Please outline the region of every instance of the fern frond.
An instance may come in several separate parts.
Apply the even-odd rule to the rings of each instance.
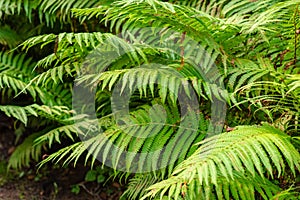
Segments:
[[[82,142],[78,142],[74,144],[73,144],[70,146],[69,146],[62,148],[56,152],[50,155],[46,159],[42,160],[39,164],[39,168],[45,164],[46,163],[50,161],[55,161],[57,164],[62,159],[66,157],[70,156],[70,155],[74,150],[78,149],[82,150],[82,151],[80,155],[82,155],[86,149]],[[76,161],[75,164],[73,165],[76,165]],[[66,164],[65,162],[64,164]]]
[[[73,10],[76,16],[86,16],[90,17],[94,16],[105,15],[104,19],[106,24],[109,22],[111,31],[114,27],[118,33],[118,29],[122,23],[123,31],[130,30],[137,28],[152,26],[150,27],[167,27],[176,31],[182,32],[186,31],[189,35],[207,42],[210,45],[217,45],[207,31],[207,26],[218,20],[204,13],[193,8],[170,4],[171,3],[152,0],[147,0],[145,1],[130,1],[131,3],[127,1],[119,1],[112,4],[108,7],[103,6],[101,7],[90,9],[75,9]]]
[[[31,22],[32,17],[32,13],[34,9],[36,9],[38,5],[40,2],[41,1],[37,0],[30,1],[30,3],[27,1],[6,0],[2,0],[0,1],[1,13],[0,18],[4,17],[3,16],[2,12],[7,15],[20,14],[21,10],[24,10],[26,14],[26,15],[29,19]]]
[[[7,105],[3,106],[0,106],[0,110],[5,113],[8,117],[13,117],[19,120],[26,125],[27,125],[28,117],[30,114],[34,116],[37,116],[37,113],[31,108],[33,107],[28,107],[12,106]]]
[[[100,78],[91,77],[95,80],[100,81],[100,86],[103,91],[107,86],[110,91],[114,88],[112,88],[121,76],[120,80],[121,93],[123,93],[125,89],[131,93],[137,89],[138,89],[141,97],[147,95],[148,88],[150,88],[150,92],[153,97],[154,93],[155,84],[159,84],[161,89],[160,95],[164,103],[168,94],[174,104],[176,103],[180,92],[179,90],[185,91],[187,96],[191,96],[190,91],[189,85],[186,78],[185,78],[173,68],[164,66],[151,65],[138,68],[129,69],[114,71],[110,71],[102,73],[98,76]],[[93,82],[90,83],[93,84]]]
[[[148,192],[141,200],[152,198],[159,200],[160,199],[186,199],[184,198],[193,199],[197,199],[201,200],[210,199],[228,200],[233,199],[241,199],[246,200],[257,199],[257,194],[259,194],[262,198],[266,200],[271,199],[280,193],[282,189],[267,179],[257,176],[254,177],[250,175],[242,175],[237,172],[233,172],[233,180],[228,181],[225,177],[219,176],[217,181],[217,185],[209,184],[211,185],[200,184],[197,179],[193,180],[190,182],[184,182],[177,178],[178,184],[174,184],[170,187],[163,190],[159,188],[164,188],[163,184],[169,185],[168,179],[164,181],[159,182],[148,188]],[[291,194],[287,194],[287,198],[293,199],[297,199],[296,195]],[[172,182],[176,181],[174,179]],[[181,184],[179,187],[179,182]]]
[[[234,91],[240,88],[241,88],[241,86],[249,84],[250,85],[255,82],[256,82],[263,79],[262,78],[268,77],[268,75],[272,75],[276,74],[276,72],[273,68],[268,65],[263,65],[260,61],[259,64],[253,62],[253,61],[246,59],[236,59],[235,62],[237,68],[232,68],[228,74],[228,83],[231,88],[233,88]]]
[[[36,96],[37,91],[36,93],[35,87],[31,86],[27,86],[27,83],[14,77],[11,77],[11,76],[4,73],[1,73],[0,76],[0,88],[2,89],[6,89],[10,88],[14,91],[15,95],[19,94],[21,92],[26,93],[28,92],[34,99]]]
[[[282,130],[290,132],[291,131],[297,131],[297,126],[293,127],[289,126],[289,122],[297,122],[294,124],[297,124],[299,109],[299,77],[296,75],[290,75],[283,71],[274,69],[269,62],[260,62],[260,67],[247,68],[247,67],[232,70],[229,76],[230,77],[228,83],[232,85],[238,85],[234,94],[237,94],[237,98],[232,98],[236,101],[235,106],[239,106],[249,102],[251,107],[255,108],[255,112],[262,111],[275,123],[280,126]],[[280,123],[277,123],[279,119],[273,119],[278,113],[281,120],[288,116],[291,116],[290,120],[285,120],[284,124]],[[234,81],[239,78],[236,84]]]
[[[199,126],[196,114],[192,115],[190,111],[177,126],[177,121],[181,119],[174,113],[174,109],[167,111],[169,117],[164,119],[166,116],[161,107],[153,107],[145,106],[135,111],[133,111],[128,115],[116,117],[119,125],[113,125],[105,130],[102,134],[87,136],[88,138],[70,150],[66,148],[70,154],[62,154],[58,152],[49,157],[47,161],[53,160],[60,161],[66,156],[65,164],[74,161],[76,162],[81,155],[88,149],[86,160],[91,158],[93,164],[96,158],[115,168],[127,171],[130,169],[141,171],[145,170],[150,171],[162,169],[162,177],[166,173],[170,173],[174,167],[174,163],[182,161],[187,155],[192,153],[189,148],[182,148],[185,146],[189,146],[204,137],[206,131],[207,125],[199,129],[192,129]],[[129,155],[122,155],[127,151]],[[118,146],[117,150],[114,146]],[[149,153],[148,158],[146,153]],[[201,123],[202,125],[207,123]],[[204,120],[203,116],[201,119]]]
[[[32,71],[34,67],[35,63],[36,62],[33,62],[31,58],[27,59],[25,54],[15,54],[4,51],[0,53],[0,72],[12,75],[15,77],[21,77],[24,78],[22,79],[29,80],[27,79],[36,73]]]
[[[38,9],[39,11],[39,16],[41,21],[45,19],[46,23],[53,26],[53,23],[58,19],[62,22],[70,22],[73,16],[71,13],[71,9],[75,8],[79,9],[80,8],[91,8],[96,7],[102,5],[108,5],[112,2],[109,0],[84,0],[79,2],[74,0],[70,0],[66,1],[65,0],[61,0],[55,1],[47,0],[42,2],[41,2]]]
[[[237,172],[244,177],[248,174],[255,179],[257,177],[265,178],[266,173],[273,177],[274,170],[273,165],[279,176],[285,171],[285,164],[283,161],[284,159],[295,176],[295,169],[299,170],[299,164],[300,154],[290,142],[290,137],[286,135],[282,132],[268,125],[264,125],[260,127],[253,127],[249,126],[239,127],[235,130],[231,132],[222,134],[208,138],[199,143],[201,145],[195,153],[177,166],[173,172],[172,176],[165,180],[150,187],[148,196],[152,196],[159,193],[162,195],[169,190],[171,196],[181,193],[190,194],[189,187],[181,187],[196,183],[196,184],[203,187],[213,185],[218,188],[222,185],[218,180],[223,177],[229,183],[233,183],[240,180],[233,175]],[[240,195],[233,195],[235,198]]]
[[[33,72],[32,71],[35,64],[31,59],[26,59],[26,56],[23,54],[17,54],[9,53],[4,51],[0,53],[0,87],[2,90],[6,90],[11,89],[14,93],[16,95],[20,93],[21,91],[25,93],[29,93],[35,99],[38,92],[37,93],[37,88],[33,86],[26,87],[30,79],[35,73]]]
[[[13,30],[8,26],[2,26],[4,27],[0,27],[0,44],[4,45],[2,46],[7,46],[11,49],[17,46],[21,41],[21,39],[19,35]],[[1,15],[0,13],[0,17],[1,19]]]
[[[145,189],[157,182],[160,179],[157,177],[150,173],[146,174],[138,174],[131,178],[129,183],[128,186],[127,190],[123,193],[121,198],[122,200],[122,197],[128,199],[140,199],[146,194],[146,190]]]
[[[3,0],[1,1],[0,2],[0,19],[2,19],[4,15],[11,15],[15,13],[15,10],[16,6],[15,2],[12,2]]]
[[[35,133],[30,135],[23,141],[23,143],[18,146],[10,157],[8,165],[8,168],[12,168],[19,169],[23,167],[29,167],[30,165],[30,161],[34,160],[35,161],[41,160],[40,159],[42,148],[42,144],[38,145],[34,145],[34,140],[38,137],[39,137],[41,133]]]
[[[37,0],[33,0],[29,2],[25,0],[0,0],[0,20],[5,15],[21,14],[20,13],[25,11],[25,16],[29,19],[30,23],[32,20],[33,14],[36,9],[38,12],[39,18],[41,22],[46,21],[46,24],[53,27],[55,22],[59,19],[62,24],[64,23],[71,22],[72,17],[71,10],[73,8],[88,8],[95,7],[101,5],[108,5],[112,2],[110,0],[92,1],[86,0],[79,2],[72,0],[65,1],[61,0],[57,1],[47,0],[43,1]]]
[[[35,144],[38,144],[47,142],[50,148],[54,142],[61,143],[61,139],[63,136],[67,136],[69,138],[74,142],[74,138],[78,137],[79,134],[84,135],[85,135],[83,131],[84,130],[88,130],[92,124],[87,122],[84,119],[85,116],[76,116],[76,118],[72,117],[64,120],[59,121],[65,125],[53,129],[51,130],[39,137],[35,140]],[[75,124],[74,123],[75,118],[77,120],[81,119],[82,121]]]
[[[0,106],[0,110],[5,113],[8,117],[13,117],[19,120],[26,125],[27,125],[28,117],[31,116],[39,117],[43,117],[56,121],[62,122],[66,116],[68,116],[73,113],[73,111],[64,106],[55,106],[51,107],[44,105],[41,106],[36,104],[31,104],[33,105],[24,106],[24,107],[12,105],[4,105]]]

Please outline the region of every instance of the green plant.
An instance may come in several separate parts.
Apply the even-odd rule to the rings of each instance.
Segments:
[[[80,192],[80,187],[77,183],[76,185],[72,185],[71,188],[71,192],[77,194],[81,193]]]
[[[91,182],[95,181],[100,184],[105,182],[106,178],[107,178],[105,174],[106,173],[108,172],[100,167],[96,167],[95,169],[92,169],[87,172],[85,176],[85,181]]]
[[[225,199],[255,199],[259,196],[265,199],[275,198],[281,195],[287,198],[296,198],[297,192],[280,186],[273,180],[286,174],[298,175],[300,154],[293,145],[298,134],[299,103],[298,48],[299,21],[298,0],[278,1],[274,0],[260,1],[233,0],[193,1],[123,0],[114,2],[106,1],[85,1],[80,4],[72,1],[52,1],[36,2],[30,6],[20,0],[14,8],[9,0],[3,12],[8,14],[23,10],[30,21],[37,11],[40,20],[51,26],[69,24],[72,31],[38,35],[23,42],[17,49],[29,53],[43,47],[46,51],[36,63],[28,61],[23,68],[25,56],[3,52],[0,57],[0,85],[4,99],[0,108],[6,115],[13,117],[34,130],[17,149],[10,160],[10,167],[28,166],[31,159],[39,160],[42,151],[58,143],[63,144],[58,150],[42,161],[41,165],[50,161],[76,164],[81,156],[93,166],[97,158],[114,168],[116,173],[128,177],[132,171],[145,172],[136,174],[129,181],[128,189],[122,197],[132,199],[150,198],[165,199],[206,199],[210,198]],[[255,116],[248,121],[267,121],[283,131],[269,125],[236,127],[233,131],[215,135],[222,132],[222,119],[213,120],[213,116],[221,110],[210,110],[219,101],[240,110],[227,118],[245,118],[244,110]],[[72,99],[74,92],[73,80],[88,91],[95,91],[95,101],[91,105],[83,99]],[[153,152],[166,148],[152,157],[123,156],[122,152],[145,153]],[[28,101],[20,105],[8,105],[13,97],[25,94]],[[86,177],[87,181],[104,180],[98,171],[90,170]],[[10,48],[18,42],[8,40],[5,34],[0,43]],[[90,106],[97,112],[94,119],[87,115]],[[75,31],[74,21],[81,23],[80,32]],[[100,17],[100,25],[108,28],[92,28]],[[124,113],[120,106],[128,104],[128,113]],[[103,130],[102,134],[92,131],[96,126]],[[75,185],[72,190],[76,193],[81,189]],[[115,151],[112,144],[119,147],[121,151]],[[123,93],[131,96],[126,102]],[[197,100],[186,104],[188,98]],[[66,145],[64,141],[71,141],[72,145]],[[180,102],[184,96],[185,106]],[[194,64],[197,59],[200,67]]]

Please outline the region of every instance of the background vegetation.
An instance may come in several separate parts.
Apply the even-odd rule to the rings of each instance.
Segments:
[[[128,187],[121,198],[128,199],[297,199],[299,195],[299,134],[300,94],[299,41],[300,27],[299,0],[266,0],[262,1],[236,0],[188,0],[184,1],[132,0],[109,1],[93,0],[74,1],[70,0],[17,0],[0,0],[0,95],[1,122],[7,116],[16,136],[16,147],[9,159],[8,168],[13,169],[26,168],[38,163],[41,169],[50,163],[61,166],[82,163],[92,168],[86,179],[100,183],[112,173],[116,180],[125,181]],[[81,107],[74,108],[74,80],[95,93],[96,120],[87,116],[88,102],[76,100]],[[110,142],[127,152],[146,153],[166,147],[154,157],[146,157],[135,165],[136,157],[128,156],[120,162],[121,153],[113,150]],[[210,125],[218,123],[211,118],[224,111],[224,107],[213,110],[217,102],[227,104],[226,120],[219,119],[222,127]],[[114,168],[109,172],[102,172],[94,154]],[[182,95],[197,99],[197,109],[191,103],[184,106],[179,102]],[[130,102],[117,102],[115,94],[122,96],[124,90],[131,93]],[[117,106],[128,103],[128,113],[119,115],[114,110],[123,110]],[[90,131],[91,124],[100,127],[104,133]],[[81,72],[83,66],[92,72],[88,74]],[[177,50],[168,44],[170,40],[178,46]],[[135,33],[140,37],[137,41],[129,33]],[[134,169],[145,173],[130,173],[129,169]],[[198,59],[201,65],[197,66],[192,63]],[[95,60],[90,60],[90,55],[97,55]],[[194,40],[196,46],[191,45]],[[191,130],[191,126],[198,129]]]

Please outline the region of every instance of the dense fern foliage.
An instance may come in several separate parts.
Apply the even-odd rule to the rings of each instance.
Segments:
[[[0,0],[0,45],[2,49],[0,56],[0,111],[14,119],[17,138],[23,136],[24,141],[16,141],[19,145],[10,158],[9,167],[22,168],[38,161],[40,167],[49,162],[65,165],[81,162],[93,166],[98,164],[97,160],[114,169],[116,175],[130,180],[122,199],[297,199],[300,155],[299,151],[299,119],[300,107],[299,45],[300,23],[299,0],[276,1],[214,0],[166,1],[152,0],[86,1],[61,0],[29,1]],[[52,151],[54,144],[60,144],[58,150],[42,160],[42,152]],[[20,18],[21,23],[11,23]]]

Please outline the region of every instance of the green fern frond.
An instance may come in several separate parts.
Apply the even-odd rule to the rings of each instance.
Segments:
[[[173,172],[172,176],[165,180],[150,187],[148,196],[153,196],[161,193],[161,197],[169,190],[169,197],[176,196],[181,193],[188,194],[192,194],[192,192],[188,192],[189,189],[188,185],[196,184],[204,188],[213,184],[216,188],[220,188],[223,184],[219,181],[220,177],[230,184],[235,184],[234,181],[240,181],[240,179],[235,177],[235,173],[240,173],[243,179],[247,174],[254,179],[260,177],[264,179],[266,173],[273,177],[274,169],[275,168],[279,177],[285,170],[285,164],[283,161],[284,159],[295,176],[295,169],[299,170],[299,164],[300,154],[290,142],[290,137],[286,135],[282,132],[268,125],[264,125],[260,127],[253,127],[249,126],[239,127],[234,131],[211,137],[206,139],[199,143],[201,145],[195,153],[177,166]],[[238,196],[244,196],[240,194],[232,194],[235,199]],[[263,197],[264,192],[257,190]],[[219,194],[226,192],[221,190]],[[266,199],[270,197],[268,193]],[[251,194],[253,200],[254,194]],[[269,189],[264,187],[264,190]],[[207,194],[212,194],[211,191]],[[271,195],[275,195],[273,192]]]
[[[70,0],[66,1],[65,0],[61,0],[55,1],[48,0],[41,2],[38,9],[41,22],[45,17],[45,19],[46,23],[52,25],[58,19],[62,22],[70,22],[73,16],[71,13],[71,9],[75,8],[79,9],[80,8],[91,8],[103,5],[108,5],[113,1],[109,0],[84,0],[79,2],[74,0]]]
[[[74,71],[79,71],[75,69],[74,64],[72,66],[68,65],[62,65],[54,67],[40,74],[35,77],[30,81],[29,85],[31,85],[33,84],[37,86],[40,85],[44,86],[51,85],[55,85],[60,82],[63,83],[66,76],[73,77],[74,75]]]
[[[24,0],[0,0],[0,19],[2,19],[4,15],[20,14],[21,12],[25,12],[25,16],[28,18],[31,23],[34,11],[38,10],[38,15],[41,22],[46,21],[47,26],[54,26],[54,24],[58,19],[62,23],[71,22],[72,17],[71,10],[73,8],[90,8],[95,7],[101,5],[108,5],[113,1],[107,0],[95,1],[90,1],[86,0],[79,2],[72,0],[65,1],[61,0],[57,1],[47,0],[43,1],[37,0],[28,1]]]
[[[32,71],[34,67],[35,63],[36,62],[33,62],[31,58],[27,59],[25,54],[18,54],[10,53],[6,51],[4,51],[0,53],[0,72],[12,75],[14,75],[14,77],[21,77],[25,79],[25,80],[29,80],[27,79],[36,73]]]
[[[173,5],[167,2],[163,2],[154,0],[149,0],[145,1],[130,1],[131,3],[127,1],[118,1],[112,4],[108,7],[103,6],[98,8],[88,9],[74,9],[75,15],[78,16],[86,16],[90,17],[94,16],[105,15],[104,19],[106,24],[109,22],[111,31],[114,27],[118,33],[121,23],[124,31],[131,30],[135,28],[148,27],[150,23],[151,27],[167,27],[180,32],[187,31],[189,35],[194,36],[194,38],[201,38],[210,45],[216,45],[216,44],[207,31],[207,26],[218,20],[211,16],[192,8],[177,5]]]
[[[290,93],[295,93],[292,95],[296,96],[300,96],[300,76],[299,74],[295,74],[293,75],[289,75],[287,78],[287,82],[289,90],[287,92],[287,96]]]
[[[203,0],[186,0],[180,1],[176,0],[172,0],[168,2],[170,2],[195,8],[204,12],[212,16],[215,16],[225,20],[228,20],[232,17],[236,17],[237,15],[240,19],[244,19],[246,18],[250,15],[251,11],[255,10],[256,12],[260,13],[261,11],[265,11],[268,6],[277,1],[271,0],[270,0],[262,2],[251,2],[244,0],[235,0],[228,2],[230,1],[224,0],[209,0],[211,1]]]
[[[25,167],[29,167],[32,160],[36,161],[40,160],[41,153],[42,149],[42,144],[38,145],[34,145],[34,140],[38,137],[39,137],[41,133],[35,133],[33,134],[32,134],[25,139],[22,144],[21,144],[17,147],[16,148],[13,153],[10,157],[8,165],[8,168],[21,169],[19,168]]]
[[[237,68],[232,68],[228,74],[229,79],[228,80],[228,85],[235,90],[241,88],[241,86],[249,84],[249,85],[257,81],[261,80],[269,75],[273,75],[276,74],[275,70],[266,65],[264,65],[261,63],[257,64],[250,60],[244,59],[236,59],[235,62]]]
[[[272,198],[273,200],[278,199],[278,200],[293,199],[297,199],[299,196],[299,191],[297,191],[298,189],[298,187],[291,187],[278,193]]]
[[[6,15],[13,15],[15,12],[15,8],[17,7],[15,3],[16,2],[4,1],[6,0],[1,0],[0,3],[0,18],[1,20],[3,16]]]
[[[37,66],[48,67],[51,62],[55,66],[51,68],[31,79],[30,85],[40,85],[45,86],[53,83],[64,82],[64,77],[67,75],[71,77],[75,77],[75,75],[80,73],[80,68],[83,67],[84,63],[82,64],[86,55],[90,52],[90,56],[99,53],[96,51],[91,51],[100,46],[106,44],[107,50],[112,47],[112,51],[119,52],[117,51],[125,52],[125,55],[120,55],[121,59],[127,57],[126,59],[131,62],[141,62],[140,57],[146,59],[144,52],[140,48],[140,47],[129,44],[125,41],[118,37],[108,33],[104,34],[97,32],[93,33],[62,33],[56,36],[53,34],[34,37],[27,40],[21,44],[22,48],[27,50],[32,47],[39,44],[43,47],[44,45],[55,42],[57,37],[58,48],[55,53],[48,56],[38,62]],[[101,68],[107,66],[107,63],[99,61],[97,67],[101,73]],[[109,59],[105,62],[112,62]],[[88,63],[89,56],[86,61]],[[90,71],[95,71],[95,68]]]
[[[62,122],[66,116],[71,116],[69,115],[73,113],[73,111],[64,106],[55,106],[51,107],[44,105],[41,106],[36,104],[31,104],[33,105],[24,106],[24,107],[12,105],[4,105],[0,106],[0,110],[5,113],[8,117],[13,117],[19,120],[26,125],[27,125],[28,117],[31,116],[39,117],[43,117],[56,121]]]
[[[30,106],[32,107],[36,110],[37,114],[37,115],[51,119],[55,121],[61,121],[65,120],[71,116],[74,112],[74,111],[65,106],[55,106],[57,105],[52,106],[40,105],[34,104]]]
[[[61,120],[60,123],[64,123],[65,125],[55,128],[46,133],[39,137],[35,140],[35,144],[38,144],[47,142],[50,149],[54,142],[59,143],[61,143],[61,140],[63,136],[67,136],[69,138],[74,142],[74,138],[78,137],[79,134],[84,135],[85,135],[83,131],[81,130],[88,130],[90,127],[92,125],[84,120],[85,115],[81,117],[77,115],[76,120],[82,119],[82,121],[75,124],[74,123],[75,118],[72,117],[65,120]]]
[[[209,199],[224,199],[228,200],[233,199],[242,199],[244,200],[257,199],[257,194],[259,194],[263,199],[267,200],[272,198],[279,194],[282,190],[282,189],[267,179],[258,176],[254,177],[250,175],[242,175],[237,172],[233,172],[234,179],[229,181],[225,177],[219,176],[217,181],[217,185],[209,184],[211,185],[201,184],[196,179],[189,183],[183,182],[179,179],[176,180],[181,183],[181,185],[177,184],[172,185],[170,188],[162,190],[157,189],[161,187],[164,188],[163,184],[169,185],[168,178],[166,181],[162,181],[153,185],[148,188],[148,192],[141,200],[152,198],[157,200],[162,199],[196,199],[202,200]],[[287,198],[293,199],[297,199],[296,195],[291,194],[287,194]]]
[[[29,19],[31,22],[32,17],[32,13],[34,9],[36,9],[38,5],[41,2],[38,0],[29,1],[31,2],[20,0],[21,1],[11,0],[1,0],[0,2],[1,12],[2,10],[0,17],[1,18],[3,17],[3,13],[7,15],[20,14],[21,10],[23,11],[24,10],[26,14],[26,15]]]
[[[36,45],[41,44],[41,48],[46,45],[50,43],[55,41],[56,37],[56,35],[54,34],[44,34],[46,35],[41,35],[33,37],[28,39],[18,46],[18,47],[22,47],[22,50],[24,50],[28,51],[28,49]]]
[[[159,180],[158,177],[153,175],[154,174],[148,173],[150,174],[138,174],[134,176],[134,177],[130,179],[127,190],[123,193],[121,198],[119,199],[122,199],[122,197],[128,199],[140,199],[146,194],[146,190],[145,189],[157,182]]]
[[[12,77],[4,73],[1,73],[0,76],[0,88],[3,89],[7,90],[9,88],[13,90],[15,95],[19,94],[21,92],[26,93],[28,92],[34,99],[36,96],[36,91],[34,87],[32,86],[27,86],[27,83],[22,81],[23,80],[17,79],[19,78]]]
[[[8,26],[2,26],[4,27],[0,27],[0,44],[4,45],[2,46],[7,46],[11,49],[17,46],[21,41],[21,39],[19,35],[13,30]],[[0,17],[1,19],[1,15],[0,13]]]
[[[110,71],[102,73],[98,76],[99,78],[92,77],[93,79],[98,81],[101,83],[100,86],[102,90],[107,87],[110,91],[118,80],[121,75],[124,75],[120,78],[121,86],[120,84],[122,94],[126,88],[131,93],[137,89],[138,89],[141,97],[147,95],[148,88],[150,89],[150,93],[154,96],[154,89],[156,84],[160,85],[161,90],[160,94],[164,103],[168,95],[171,99],[174,104],[176,104],[178,98],[179,90],[184,90],[187,94],[185,95],[189,96],[191,95],[189,85],[186,78],[185,78],[173,68],[164,66],[157,65],[153,65],[137,68],[113,71]],[[90,83],[93,84],[93,82]]]
[[[7,90],[11,89],[14,93],[15,96],[21,92],[28,93],[34,98],[36,98],[38,91],[37,93],[37,88],[33,86],[26,87],[30,79],[36,73],[32,72],[32,71],[35,64],[31,59],[26,59],[26,56],[23,54],[17,54],[9,53],[4,51],[0,53],[0,88],[3,90]]]
[[[82,142],[78,142],[74,144],[73,144],[70,146],[69,146],[62,148],[56,152],[50,155],[45,159],[40,162],[39,164],[39,168],[45,164],[46,163],[50,161],[52,161],[58,163],[62,159],[66,157],[70,156],[70,155],[75,149],[79,149],[82,150],[81,154],[79,155],[82,155],[86,149]],[[76,165],[76,162],[73,164]],[[65,162],[64,164],[66,164]]]
[[[253,63],[253,65],[245,64],[252,68],[249,68],[245,66],[240,68],[234,69],[229,73],[228,83],[235,88],[234,94],[237,94],[236,97],[231,99],[235,101],[234,106],[238,107],[246,103],[250,103],[250,106],[255,109],[255,114],[259,111],[263,111],[273,123],[277,123],[273,116],[280,114],[282,120],[286,117],[291,116],[290,120],[285,120],[284,124],[280,123],[281,129],[289,132],[298,130],[297,125],[292,127],[287,124],[293,121],[297,123],[299,110],[299,77],[296,75],[291,75],[285,71],[278,69],[277,71],[270,63],[270,61],[260,60],[259,63],[259,67]]]
[[[55,153],[42,163],[52,160],[59,161],[66,157],[65,164],[72,161],[76,162],[80,156],[88,150],[86,160],[91,158],[93,164],[97,157],[104,162],[110,163],[114,168],[121,167],[125,171],[131,168],[141,171],[141,170],[152,171],[158,169],[162,169],[162,177],[166,173],[170,174],[174,166],[172,163],[181,162],[187,155],[192,153],[189,148],[181,148],[184,146],[189,146],[204,137],[207,127],[206,123],[200,123],[205,127],[200,127],[200,130],[191,128],[200,126],[194,123],[198,123],[196,114],[194,115],[189,114],[183,118],[181,122],[177,125],[177,121],[180,120],[179,116],[175,116],[174,109],[167,111],[168,115],[168,121],[164,121],[164,115],[166,118],[166,113],[162,113],[161,107],[154,107],[144,106],[144,107],[130,113],[130,115],[121,116],[117,117],[119,125],[114,125],[108,128],[101,134],[95,136],[91,136],[74,147],[70,151],[67,147],[69,154],[61,154],[61,152]],[[140,153],[150,153],[148,157],[143,156],[139,158],[131,155]],[[126,156],[124,161],[120,160],[122,153],[127,151],[132,153]],[[118,150],[113,147],[111,143],[117,146]],[[139,159],[136,164],[134,159]],[[164,147],[165,151],[161,151]],[[204,120],[203,116],[201,119]]]
[[[0,106],[0,110],[5,113],[8,117],[13,117],[19,120],[26,125],[27,125],[28,118],[28,114],[29,115],[37,116],[37,113],[31,108],[33,107],[28,107],[12,106],[7,105],[3,106]]]
[[[61,50],[61,51],[65,49],[65,47],[76,44],[77,46],[78,44],[78,49],[81,49],[82,51],[87,50],[88,46],[93,48],[97,47],[97,45],[101,44],[106,39],[112,38],[111,40],[119,38],[112,34],[108,33],[92,32],[94,33],[68,33],[64,32],[57,35],[53,34],[47,34],[35,36],[28,39],[18,46],[23,48],[21,48],[21,49],[26,51],[34,46],[38,45],[42,48],[46,45],[50,43],[54,43],[57,42],[58,47],[57,51]]]

